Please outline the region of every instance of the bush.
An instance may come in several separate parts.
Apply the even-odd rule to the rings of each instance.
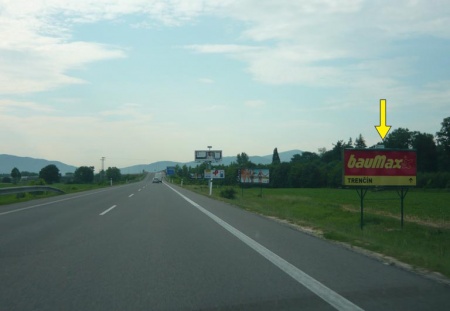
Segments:
[[[417,175],[417,185],[418,187],[427,188],[448,188],[450,184],[450,173],[446,172],[442,172],[424,173],[419,172]]]
[[[236,195],[236,190],[232,188],[228,188],[226,189],[225,189],[220,192],[220,196],[227,199],[235,199]]]
[[[26,197],[26,194],[24,193],[17,193],[16,195],[16,199],[21,199]]]

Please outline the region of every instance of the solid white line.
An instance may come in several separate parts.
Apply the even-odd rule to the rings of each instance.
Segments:
[[[132,198],[130,197],[134,196],[134,194],[130,194],[129,197]]]
[[[116,205],[113,205],[113,206],[109,208],[103,212],[98,215],[102,216],[110,211],[116,207]]]
[[[49,205],[57,203],[74,199],[78,198],[92,195],[100,193],[105,191],[109,191],[111,189],[104,189],[106,190],[97,191],[92,193],[84,194],[67,198],[62,199],[50,202],[43,203],[27,207],[17,209],[5,212],[0,213],[0,216],[25,210],[26,210],[42,206]]]
[[[165,184],[171,189],[183,198],[188,202],[217,223],[268,260],[287,274],[338,310],[354,310],[363,311],[363,309],[353,303],[324,285],[282,258],[260,244],[235,228],[198,204],[185,196],[170,186]]]

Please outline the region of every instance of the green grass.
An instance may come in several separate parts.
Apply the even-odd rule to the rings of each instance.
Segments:
[[[49,191],[38,194],[26,193],[15,195],[17,194],[7,195],[0,195],[0,205],[12,204],[26,201],[60,195],[54,192]],[[56,184],[46,185],[48,186],[59,189],[67,193],[75,193],[85,191],[93,190],[108,187],[110,187],[110,185],[106,183],[100,184],[95,183],[87,184],[72,184],[54,183]],[[0,188],[10,187],[14,187],[27,186],[22,184],[23,185],[1,184],[0,182]],[[138,179],[130,181],[133,182],[140,181]],[[114,185],[119,185],[124,183],[117,183]]]
[[[0,205],[12,204],[27,201],[59,195],[59,194],[50,191],[48,192],[43,192],[40,194],[24,193],[20,194],[4,195],[0,195]],[[110,184],[106,182],[102,183],[78,184],[57,183],[49,185],[48,186],[59,189],[67,193],[73,193],[97,189],[101,188],[110,187]],[[128,183],[137,182],[145,178],[145,175],[138,174],[136,175],[127,175],[127,179],[122,181],[118,183],[116,182],[114,186],[123,184]],[[7,183],[0,183],[0,188],[13,187],[30,186],[34,185],[31,183],[28,184],[24,183],[15,184]]]
[[[49,191],[47,192],[43,192],[40,194],[26,193],[6,195],[0,195],[0,205],[12,204],[26,201],[60,195],[54,192]],[[105,184],[101,185],[97,184],[53,184],[48,186],[59,189],[67,193],[72,193],[84,191],[97,189],[107,187]],[[0,188],[11,187],[19,187],[23,185],[0,184]]]
[[[230,200],[219,197],[220,189],[213,188],[213,198],[229,202],[247,210],[285,220],[295,224],[312,228],[321,233],[325,238],[342,242],[357,246],[392,257],[416,267],[438,272],[450,277],[450,191],[412,190],[407,194],[404,204],[405,209],[405,222],[402,230],[400,221],[400,199],[395,191],[369,191],[365,197],[364,230],[360,230],[360,200],[355,190],[343,189],[263,189],[262,194],[259,188],[244,189],[243,197],[241,189],[236,188],[237,192],[237,199]],[[208,196],[208,190],[206,186],[188,186],[188,188]]]

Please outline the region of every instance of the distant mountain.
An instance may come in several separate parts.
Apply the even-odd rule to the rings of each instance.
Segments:
[[[39,173],[41,169],[48,165],[52,164],[56,165],[62,175],[66,173],[73,173],[77,167],[65,164],[61,162],[57,161],[51,161],[43,159],[39,159],[27,157],[22,157],[11,155],[4,154],[0,154],[0,174],[10,174],[14,167],[18,168],[20,172],[25,171],[35,173]]]
[[[194,167],[200,164],[194,161],[182,163],[182,162],[165,161],[155,162],[156,163],[138,165],[122,168],[121,169],[122,174],[136,174],[141,172],[144,170],[150,172],[158,171],[166,169],[166,167],[170,166],[174,166],[178,165],[181,166],[185,165],[189,167]],[[262,164],[264,165],[272,163],[272,158],[273,154],[262,156],[249,156],[250,161],[256,164]],[[291,151],[279,152],[281,162],[290,162],[291,158],[296,154],[302,154],[302,151],[298,150],[289,150]],[[222,162],[219,164],[225,165],[229,165],[233,162],[236,162],[237,156],[228,156],[222,158]]]
[[[137,174],[143,172],[141,171],[154,172],[164,170],[169,166],[176,166],[177,164],[181,166],[185,164],[183,163],[176,162],[170,161],[158,161],[160,162],[156,162],[149,164],[143,164],[120,168],[122,174]]]
[[[27,157],[22,157],[4,154],[0,154],[0,174],[10,174],[13,168],[16,167],[21,171],[25,171],[37,173],[46,166],[52,164],[56,165],[62,175],[74,172],[78,168],[58,161],[52,161]],[[181,166],[186,165],[192,167],[194,167],[200,163],[194,161],[182,163],[183,162],[165,161],[160,161],[149,164],[143,164],[120,168],[122,174],[135,174],[140,173],[143,171],[152,172],[164,170],[169,166]],[[272,154],[268,155],[262,156],[249,156],[250,161],[256,164],[270,164],[272,161]],[[283,162],[290,162],[291,158],[296,154],[302,154],[302,151],[298,150],[289,150],[291,151],[279,152],[280,160]],[[221,164],[224,165],[229,165],[233,162],[236,162],[236,156],[223,157]]]

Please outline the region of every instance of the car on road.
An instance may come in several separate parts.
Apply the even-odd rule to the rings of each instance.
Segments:
[[[162,183],[162,173],[158,172],[157,172],[154,177],[152,181],[152,183]]]

